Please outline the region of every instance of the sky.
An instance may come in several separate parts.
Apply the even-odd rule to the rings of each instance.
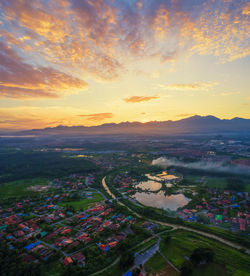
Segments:
[[[133,121],[147,122],[152,121],[178,120],[195,115],[213,115],[217,117],[229,119],[235,117],[250,118],[250,2],[245,0],[81,0],[0,0],[0,129],[25,129],[51,127],[59,125],[82,125],[89,126],[112,122]]]

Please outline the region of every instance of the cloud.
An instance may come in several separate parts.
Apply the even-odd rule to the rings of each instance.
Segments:
[[[164,90],[178,90],[183,91],[187,90],[196,91],[207,91],[214,87],[214,86],[218,84],[217,82],[197,82],[193,83],[185,83],[167,84],[159,84],[159,88],[160,88]]]
[[[66,93],[71,93],[75,90],[81,90],[87,87],[87,83],[84,81],[52,68],[45,67],[28,64],[13,50],[4,43],[0,41],[0,59],[1,63],[0,70],[0,97],[18,98],[55,98]]]
[[[238,91],[234,91],[236,92],[227,92],[221,93],[221,96],[229,96],[234,95],[238,95],[241,93]]]
[[[106,119],[112,118],[115,115],[112,113],[97,113],[93,114],[89,114],[77,115],[79,116],[88,119],[86,120],[95,121],[102,121]]]
[[[83,112],[82,108],[77,108],[69,106],[64,106],[63,108],[60,106],[45,106],[41,107],[29,106],[19,106],[17,107],[0,107],[0,128],[25,129],[38,128],[42,128],[50,126],[54,127],[60,124],[62,125],[75,126],[83,125],[88,126],[96,125],[106,119],[114,118],[114,113],[99,113],[93,114],[86,111]],[[83,115],[79,116],[82,111]]]
[[[146,102],[154,99],[158,99],[160,97],[156,96],[133,96],[131,97],[122,99],[126,102],[129,103],[133,103]]]
[[[14,125],[14,126],[18,124],[20,125],[25,124],[29,124],[35,122],[39,122],[42,120],[38,119],[24,118],[20,119],[8,119],[0,120],[0,125],[5,124],[7,124]]]
[[[179,114],[175,116],[177,117],[187,117],[194,116],[197,114],[193,113],[189,113],[185,114]]]
[[[246,38],[249,33],[249,3],[244,0],[234,1],[214,0],[201,0],[198,5],[196,1],[170,1],[164,0],[158,1],[150,0],[146,1],[80,0],[58,0],[48,1],[36,0],[32,1],[14,0],[1,0],[0,5],[2,16],[0,30],[3,41],[23,59],[22,64],[30,64],[39,71],[42,67],[54,68],[72,78],[89,75],[94,78],[111,81],[120,77],[128,69],[129,62],[147,58],[157,59],[161,62],[174,62],[181,58],[196,55],[211,55],[216,57],[219,62],[227,62],[244,57],[250,54],[249,42]],[[37,89],[38,93],[45,96],[54,96],[59,94]],[[25,86],[25,91],[19,92],[27,98],[31,93]],[[8,92],[5,88],[5,95],[12,94]]]

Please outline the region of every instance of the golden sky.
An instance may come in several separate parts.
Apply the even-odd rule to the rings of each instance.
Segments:
[[[194,115],[212,115],[222,118],[244,117],[250,119],[250,26],[249,22],[250,2],[245,0],[143,0],[31,0],[0,0],[0,129],[24,129],[50,127],[61,125],[95,125],[112,122],[131,121],[177,120]]]

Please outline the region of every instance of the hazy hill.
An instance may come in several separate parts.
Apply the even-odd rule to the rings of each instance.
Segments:
[[[213,116],[194,116],[176,121],[161,121],[163,122],[155,121],[146,123],[134,122],[124,122],[116,124],[114,123],[104,124],[97,126],[85,127],[87,126],[58,126],[53,128],[35,129],[17,132],[16,135],[86,135],[109,134],[140,134],[149,135],[192,134],[199,134],[222,133],[250,133],[250,119],[234,118],[230,120],[217,118]]]

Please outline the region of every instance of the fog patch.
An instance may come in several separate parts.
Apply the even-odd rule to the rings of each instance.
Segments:
[[[194,169],[201,170],[219,172],[223,173],[238,174],[245,174],[250,175],[250,170],[249,168],[245,168],[238,165],[231,165],[227,164],[224,162],[212,161],[214,162],[208,161],[184,162],[177,159],[178,158],[173,158],[161,157],[152,161],[152,165],[156,165],[165,168],[172,166],[190,169]]]

